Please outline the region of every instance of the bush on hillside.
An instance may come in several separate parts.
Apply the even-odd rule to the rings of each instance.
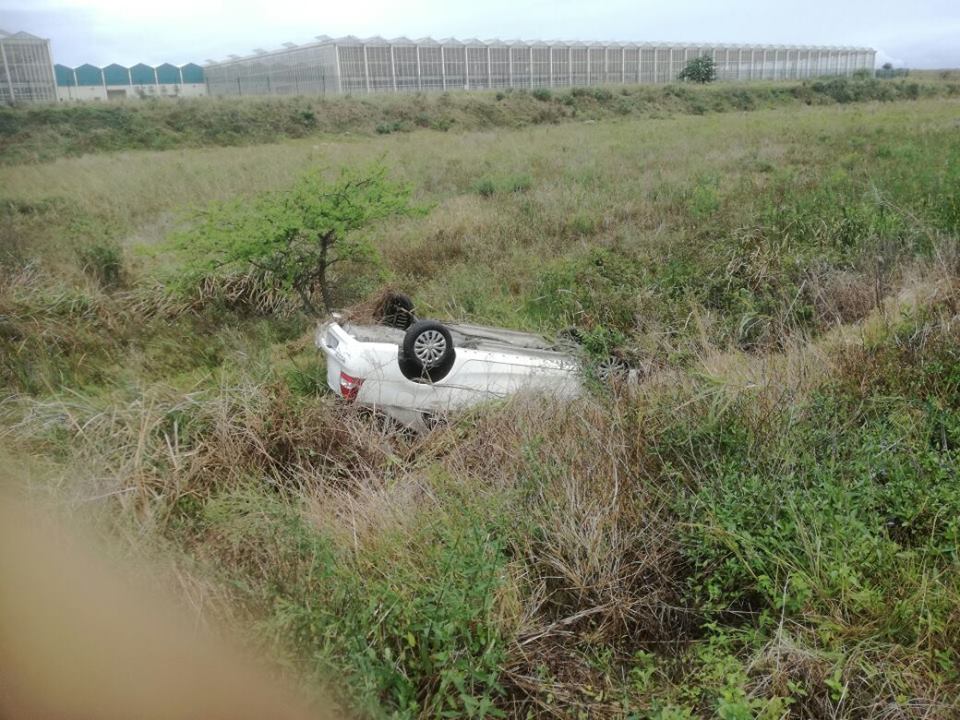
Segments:
[[[574,87],[562,92],[540,88],[529,93],[513,92],[509,89],[491,94],[475,92],[425,96],[409,94],[373,99],[344,96],[315,98],[293,97],[165,99],[119,104],[76,103],[67,105],[0,108],[0,163],[38,162],[68,156],[133,149],[160,150],[185,147],[228,146],[273,142],[315,134],[352,132],[390,134],[420,127],[441,131],[516,126],[581,118],[600,119],[608,115],[653,114],[665,111],[700,114],[732,108],[745,110],[790,104],[799,100],[813,105],[831,97],[811,88],[812,81],[772,86],[760,83],[719,91],[694,91],[689,85],[683,89],[648,86],[615,93],[604,87]],[[870,78],[852,81],[860,93],[845,102],[881,99],[915,99],[921,96],[957,96],[960,86],[953,76],[945,76],[941,83],[882,83],[882,90],[870,86]]]
[[[678,78],[683,81],[688,81],[703,84],[714,82],[717,78],[716,65],[712,57],[704,55],[699,57],[691,59],[681,71]]]

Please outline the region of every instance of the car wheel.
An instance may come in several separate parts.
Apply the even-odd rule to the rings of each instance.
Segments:
[[[626,361],[616,356],[609,356],[596,363],[595,367],[595,371],[597,379],[604,383],[619,382],[625,381],[629,376],[630,368]]]
[[[376,313],[377,321],[386,326],[404,330],[408,329],[416,320],[412,298],[402,293],[389,293],[380,303]]]
[[[400,353],[400,368],[408,379],[424,380],[434,382],[445,377],[452,367],[455,359],[455,351],[450,331],[442,324],[435,321],[423,320],[417,322],[406,331]]]

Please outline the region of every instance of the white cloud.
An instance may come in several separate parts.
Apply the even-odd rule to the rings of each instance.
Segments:
[[[916,67],[960,67],[960,3],[955,0],[919,0],[910,4],[897,0],[733,0],[723,3],[688,0],[601,0],[588,4],[578,0],[494,0],[470,3],[435,0],[364,0],[363,4],[282,0],[168,0],[138,4],[127,0],[3,0],[5,9],[0,12],[0,28],[23,30],[52,39],[56,61],[71,65],[82,63],[187,62],[247,53],[254,47],[273,48],[285,41],[306,42],[316,35],[453,36],[595,39],[865,45],[882,49],[884,59]]]

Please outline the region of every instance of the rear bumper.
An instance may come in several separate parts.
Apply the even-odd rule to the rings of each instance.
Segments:
[[[335,322],[318,326],[315,337],[315,346],[324,353],[326,364],[326,371],[327,385],[336,395],[340,396],[340,374],[344,371],[343,367],[346,357],[339,346],[345,341],[352,341]]]

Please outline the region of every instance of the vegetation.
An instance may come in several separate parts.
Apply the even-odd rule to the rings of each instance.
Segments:
[[[716,64],[712,57],[704,55],[699,57],[691,59],[681,71],[678,77],[682,81],[688,81],[700,84],[706,84],[716,81],[717,77]]]
[[[58,158],[131,149],[163,150],[167,149],[247,145],[310,137],[322,140],[326,136],[365,135],[407,133],[423,128],[437,131],[497,129],[623,117],[646,118],[675,114],[740,111],[809,104],[954,96],[960,94],[958,78],[914,75],[918,79],[881,82],[870,79],[739,84],[727,83],[705,89],[674,85],[658,86],[579,87],[567,89],[510,90],[494,93],[413,94],[308,98],[241,98],[159,99],[122,103],[0,108],[0,164],[42,162]]]
[[[363,172],[344,171],[336,182],[328,183],[317,170],[303,175],[287,191],[263,193],[252,201],[244,200],[216,204],[204,211],[190,229],[179,236],[174,246],[187,256],[187,278],[209,279],[220,274],[260,274],[265,284],[273,291],[294,290],[300,298],[305,312],[314,318],[320,315],[314,304],[314,296],[319,292],[325,314],[334,310],[335,286],[331,273],[337,270],[342,284],[366,272],[376,258],[376,251],[359,233],[378,220],[409,211],[407,201],[410,190],[387,181],[384,168],[375,167]]]
[[[89,520],[121,553],[163,565],[190,613],[235,624],[248,642],[313,693],[333,676],[339,700],[362,717],[951,718],[960,713],[960,482],[960,151],[954,99],[928,96],[924,85],[826,80],[805,85],[646,89],[665,105],[639,113],[644,94],[588,88],[546,99],[504,94],[509,107],[572,108],[597,122],[471,130],[391,132],[230,148],[129,152],[0,167],[0,449],[33,470],[21,491]],[[325,371],[289,267],[272,264],[294,240],[316,268],[317,239],[335,225],[339,251],[380,258],[361,284],[338,284],[336,304],[363,303],[387,286],[411,292],[421,315],[556,332],[575,324],[591,344],[617,344],[645,376],[639,388],[599,391],[570,404],[529,397],[489,404],[419,437],[394,431],[324,393]],[[428,109],[478,107],[496,107],[491,99],[452,96]],[[34,159],[23,126],[4,156]],[[761,110],[747,114],[712,113],[714,102]],[[664,116],[666,104],[709,111]],[[769,108],[782,91],[795,98],[788,107]]]

